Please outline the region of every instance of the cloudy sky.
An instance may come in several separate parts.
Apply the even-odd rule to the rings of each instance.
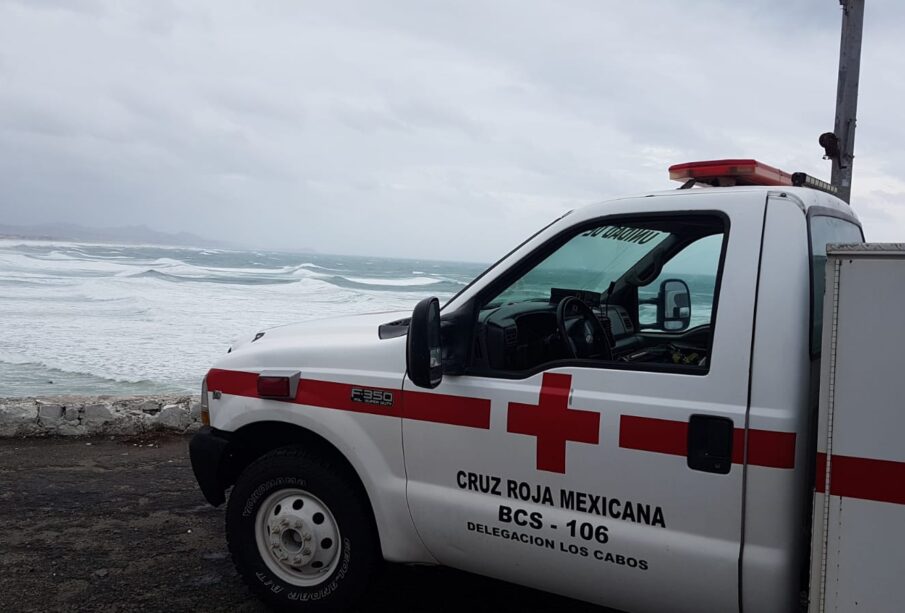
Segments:
[[[301,0],[205,1],[0,0],[0,223],[26,224],[61,221],[103,226],[139,224],[255,246],[306,247],[329,253],[491,260],[567,208],[628,194],[671,187],[665,171],[670,163],[724,157],[754,157],[787,170],[830,178],[816,138],[833,127],[841,9],[837,0],[646,0],[637,2],[508,0],[310,2]],[[870,240],[905,240],[905,6],[895,0],[869,0],[866,13],[853,200]]]

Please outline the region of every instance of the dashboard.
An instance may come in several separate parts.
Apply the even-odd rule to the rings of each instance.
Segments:
[[[680,334],[668,334],[638,330],[629,312],[621,305],[601,305],[599,295],[587,296],[565,290],[553,290],[550,298],[487,306],[479,312],[474,352],[475,365],[491,370],[527,371],[548,362],[571,359],[571,355],[559,331],[556,316],[558,303],[566,295],[577,295],[588,305],[606,330],[608,321],[613,360],[624,362],[649,362],[695,366],[706,366],[709,343],[709,326],[703,326],[687,334],[692,337],[683,342]]]

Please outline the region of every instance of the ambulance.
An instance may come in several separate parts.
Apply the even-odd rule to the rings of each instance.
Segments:
[[[680,188],[605,202],[569,212],[534,234],[443,305],[429,297],[408,313],[378,313],[276,327],[240,338],[206,375],[202,390],[204,428],[189,443],[194,474],[207,501],[216,506],[226,502],[226,535],[234,563],[251,590],[274,609],[300,611],[348,610],[360,603],[380,562],[444,565],[630,612],[675,613],[899,612],[905,610],[905,400],[905,246],[864,244],[860,220],[831,186],[801,173],[789,174],[751,159],[683,163],[669,168]]]

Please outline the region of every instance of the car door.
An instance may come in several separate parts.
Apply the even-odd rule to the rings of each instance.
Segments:
[[[409,504],[416,526],[430,552],[443,564],[631,611],[684,611],[732,611],[738,608],[738,567],[742,513],[742,448],[747,400],[747,380],[754,284],[760,236],[757,231],[731,233],[729,227],[759,228],[763,205],[729,206],[721,214],[701,213],[701,219],[720,220],[709,318],[711,341],[706,368],[609,360],[554,359],[520,371],[477,369],[458,376],[445,376],[438,387],[427,391],[404,381],[405,399],[444,407],[449,418],[444,423],[404,420],[403,428]],[[582,221],[539,250],[554,253],[572,240],[603,239],[606,232],[636,238],[652,228],[669,229],[669,218],[658,216],[655,223],[640,215]],[[644,258],[643,249],[627,256],[617,249],[587,260]],[[503,296],[521,282],[500,280]],[[554,256],[541,254],[530,257],[543,262]],[[634,306],[634,325],[638,326],[637,293]],[[515,268],[538,271],[527,264]]]

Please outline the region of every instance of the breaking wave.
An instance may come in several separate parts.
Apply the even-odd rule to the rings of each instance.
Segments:
[[[421,297],[436,296],[443,301],[482,271],[483,265],[313,254],[122,245],[0,240],[0,306],[4,332],[0,339],[0,397],[53,393],[155,393],[164,387],[195,390],[205,371],[236,337],[276,325],[363,312],[410,310]]]

